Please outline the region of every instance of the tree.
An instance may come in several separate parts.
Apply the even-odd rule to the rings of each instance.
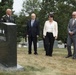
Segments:
[[[23,3],[22,7],[23,5],[23,7],[18,18],[17,18],[16,22],[18,26],[18,31],[17,36],[20,37],[18,36],[22,37],[26,36],[26,24],[29,18],[30,18],[30,14],[33,12],[37,14],[36,15],[39,13],[40,9],[40,3],[41,5],[40,0],[25,0]]]
[[[41,0],[25,0],[23,3],[23,8],[21,12],[19,17],[18,18],[19,29],[20,27],[19,31],[22,33],[18,35],[22,35],[23,33],[23,29],[22,28],[25,23],[25,27],[26,25],[26,23],[29,17],[29,15],[27,18],[27,14],[30,15],[30,13],[35,12],[36,13],[38,18],[40,22],[40,28],[41,32],[40,30],[40,36],[42,36],[43,27],[45,22],[48,18],[48,14],[51,12],[54,12],[55,17],[54,18],[58,23],[59,34],[58,35],[58,40],[63,40],[61,41],[65,42],[65,40],[67,37],[67,28],[68,22],[71,17],[71,13],[76,10],[76,5],[75,7],[76,1],[76,0],[42,0],[42,2],[39,1]]]
[[[65,1],[67,0],[61,0],[63,1],[58,0],[57,5],[56,4],[57,9],[58,9],[56,13],[58,13],[56,15],[56,19],[59,24],[59,39],[61,39],[64,43],[65,41],[65,40],[67,37],[67,27],[69,20],[71,17],[72,12],[75,11],[76,7],[75,6],[76,1],[74,0],[69,0]]]
[[[75,7],[76,1],[76,0],[43,0],[42,3],[42,5],[41,10],[39,14],[39,18],[41,19],[41,31],[43,29],[44,23],[48,18],[48,14],[51,12],[54,12],[55,16],[54,18],[58,23],[59,32],[58,36],[58,40],[62,40],[64,42],[67,37],[67,28],[68,22],[71,17],[71,13],[76,10],[76,5]]]
[[[0,19],[3,15],[7,12],[5,12],[7,8],[13,9],[12,8],[13,4],[13,0],[2,0],[0,4]]]
[[[51,12],[56,12],[57,8],[56,9],[54,0],[43,0],[41,5],[41,9],[38,16],[40,21],[40,25],[41,23],[40,28],[41,32],[40,36],[42,37],[43,35],[42,36],[43,31],[43,27],[45,22],[48,18],[48,14]]]
[[[24,13],[27,14],[25,13],[29,14],[33,12],[35,12],[37,14],[40,10],[41,3],[40,0],[25,0],[23,3],[23,10],[22,8],[23,13]]]

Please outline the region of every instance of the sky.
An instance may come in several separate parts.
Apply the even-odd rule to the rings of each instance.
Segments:
[[[15,12],[15,14],[17,14],[21,11],[22,7],[23,0],[14,0],[13,9]]]
[[[14,0],[13,9],[14,12],[15,10],[15,14],[19,14],[20,10],[21,12],[23,1],[25,0]],[[41,0],[41,1],[42,1],[43,0]]]

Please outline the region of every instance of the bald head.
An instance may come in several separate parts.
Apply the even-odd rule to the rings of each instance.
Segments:
[[[75,10],[72,14],[72,16],[75,20],[76,18],[76,12]]]
[[[12,14],[12,10],[11,9],[7,9],[6,12],[7,15],[11,15]]]
[[[31,14],[31,19],[35,20],[36,16],[36,14],[34,13]]]

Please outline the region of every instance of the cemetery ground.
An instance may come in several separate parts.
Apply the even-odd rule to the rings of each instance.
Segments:
[[[34,55],[33,53],[30,55],[28,55],[28,53],[27,48],[25,48],[21,47],[23,48],[18,48],[17,57],[18,64],[24,67],[24,71],[15,71],[17,72],[11,71],[6,71],[8,72],[4,71],[0,71],[0,75],[76,75],[76,60],[74,60],[71,58],[65,58],[65,57],[67,54],[67,50],[65,49],[60,49],[58,48],[54,49],[53,56],[51,57],[45,56],[45,52],[43,48],[38,48],[38,55]]]

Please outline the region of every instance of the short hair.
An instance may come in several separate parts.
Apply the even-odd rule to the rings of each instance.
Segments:
[[[32,13],[31,16],[34,15],[32,16],[36,16],[36,14],[34,13]]]
[[[10,9],[6,9],[6,13],[8,11],[13,11]]]
[[[52,13],[51,15],[50,13],[48,17],[50,17],[54,18],[54,14]]]

